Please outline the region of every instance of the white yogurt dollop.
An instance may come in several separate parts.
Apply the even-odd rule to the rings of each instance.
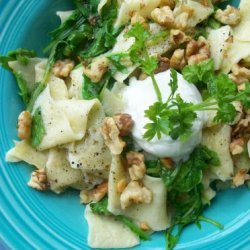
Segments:
[[[143,135],[145,132],[144,126],[149,122],[149,119],[144,117],[144,111],[148,109],[151,105],[157,101],[156,95],[151,78],[148,77],[146,80],[140,81],[134,78],[131,79],[129,86],[125,87],[123,91],[123,97],[125,110],[123,111],[131,115],[134,122],[132,133],[134,139],[139,145],[143,149],[147,152],[159,158],[170,157],[177,161],[181,159],[185,159],[201,141],[203,124],[205,121],[205,113],[201,112],[197,112],[197,118],[193,124],[191,136],[185,141],[170,139],[172,138],[163,134],[160,140],[155,137],[150,141],[144,140]],[[177,92],[185,102],[200,103],[202,100],[201,95],[195,86],[185,81],[182,75],[178,73],[178,88]],[[163,102],[166,101],[171,91],[169,86],[170,78],[170,70],[154,75],[161,91]]]

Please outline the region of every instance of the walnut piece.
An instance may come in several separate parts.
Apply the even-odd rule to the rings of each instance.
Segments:
[[[189,65],[199,64],[201,62],[208,59],[210,56],[210,47],[208,42],[204,37],[200,36],[198,39],[198,41],[192,40],[187,44],[186,51],[186,57]]]
[[[104,121],[101,128],[101,132],[104,138],[105,143],[110,150],[113,155],[117,155],[121,154],[126,144],[125,143],[120,137],[120,132],[118,128],[114,119],[110,117],[106,117],[104,120]]]
[[[170,158],[163,158],[160,160],[161,162],[166,168],[171,169],[173,167],[174,163],[172,159]]]
[[[58,60],[54,65],[52,69],[53,74],[57,77],[61,78],[65,78],[69,76],[75,65],[73,61],[68,59],[64,59],[66,60]]]
[[[108,182],[104,182],[100,184],[94,189],[92,190],[82,190],[80,193],[80,202],[84,204],[87,204],[91,202],[97,202],[99,201],[107,194],[108,190]]]
[[[185,54],[185,50],[183,49],[176,49],[173,54],[170,60],[170,67],[175,69],[180,70],[186,65]]]
[[[133,127],[134,123],[131,116],[129,114],[123,113],[117,113],[119,114],[115,114],[113,118],[119,130],[120,134],[120,136],[124,136],[128,135],[131,131],[132,127]]]
[[[146,172],[146,168],[144,162],[144,155],[140,153],[131,151],[132,152],[127,153],[127,155],[126,156],[129,168],[129,173],[131,180],[140,180],[144,177]]]
[[[236,25],[240,23],[241,19],[241,15],[239,9],[233,7],[229,5],[226,6],[228,7],[224,10],[218,9],[215,14],[215,19],[224,24],[231,25]]]
[[[147,223],[143,222],[141,223],[140,224],[140,228],[145,231],[151,230],[150,229],[150,228]]]
[[[249,180],[250,178],[249,174],[247,174],[248,170],[246,169],[240,169],[237,173],[233,178],[233,183],[236,187],[240,186],[244,184],[246,180]]]
[[[165,6],[163,7],[154,9],[151,13],[151,16],[154,21],[160,25],[165,27],[170,28],[174,27],[174,17],[173,12],[169,6]]]
[[[240,120],[235,127],[232,132],[232,137],[235,138],[241,138],[250,139],[250,115],[247,115],[245,118]]]
[[[232,155],[234,155],[241,154],[244,150],[244,140],[241,138],[237,138],[239,139],[234,139],[230,144],[230,151]]]
[[[31,130],[32,120],[31,113],[28,111],[22,111],[19,116],[18,119],[18,137],[23,140],[30,138],[31,134]]]
[[[131,181],[127,186],[122,193],[120,197],[121,207],[123,210],[127,208],[133,204],[138,204],[145,203],[147,204],[151,203],[153,196],[152,192],[147,188],[142,186],[142,184],[137,181]]]
[[[31,177],[28,183],[28,187],[29,186],[40,191],[43,191],[48,189],[49,188],[49,184],[47,178],[47,172],[45,168],[43,168],[32,172]]]
[[[86,68],[84,68],[83,72],[93,83],[97,83],[101,80],[103,76],[106,72],[108,68],[109,62],[107,58],[105,57],[100,57],[98,58],[90,64],[90,66]]]
[[[159,61],[158,66],[154,73],[156,74],[159,73],[163,72],[169,69],[170,67],[170,62],[169,58],[165,57],[159,56]]]
[[[250,69],[246,68],[247,67],[242,66],[239,64],[234,64],[231,69],[232,73],[229,76],[233,82],[234,80],[234,82],[239,85],[244,83],[250,81]]]
[[[172,29],[170,32],[170,41],[173,45],[178,46],[190,40],[191,39],[187,36],[186,35],[183,31],[176,29]]]

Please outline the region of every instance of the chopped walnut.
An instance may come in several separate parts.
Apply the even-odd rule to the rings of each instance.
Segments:
[[[159,73],[163,72],[169,69],[170,67],[170,62],[169,58],[165,57],[163,57],[159,56],[159,63],[157,68],[154,73],[156,74]]]
[[[229,5],[226,6],[228,7],[224,10],[218,9],[215,14],[215,19],[224,24],[231,25],[236,25],[240,23],[241,19],[241,15],[239,9],[233,7]]]
[[[124,136],[128,135],[131,131],[132,127],[133,127],[134,123],[131,116],[129,114],[123,113],[117,113],[119,114],[115,114],[113,118],[120,132],[120,136]]]
[[[173,167],[174,163],[172,159],[170,158],[163,158],[160,160],[163,165],[167,168],[169,168],[169,169]]]
[[[119,137],[120,132],[118,128],[114,119],[110,117],[106,117],[101,128],[101,132],[104,138],[105,143],[110,150],[112,154],[117,155],[121,154],[122,151],[125,146],[125,142],[121,140],[120,135]]]
[[[169,6],[165,6],[163,7],[154,9],[151,13],[151,16],[154,21],[162,26],[169,28],[175,27],[174,26],[174,17],[173,12]]]
[[[142,24],[145,29],[149,28],[148,27],[148,24],[146,19],[137,12],[135,12],[132,17],[131,20],[131,25],[136,25],[134,24],[138,23]]]
[[[249,174],[247,174],[248,170],[246,169],[240,169],[237,173],[233,178],[233,183],[236,187],[240,186],[244,184],[246,180],[249,180],[250,178]]]
[[[186,35],[183,31],[176,29],[172,29],[170,32],[170,41],[173,45],[178,46],[190,40],[191,39],[187,36]]]
[[[99,201],[107,194],[108,190],[108,182],[103,182],[102,184],[98,185],[95,189],[91,190],[82,190],[80,193],[80,202],[86,204],[90,203],[91,202],[97,202]]]
[[[28,187],[29,186],[40,191],[43,191],[48,189],[49,188],[49,184],[47,178],[47,172],[45,168],[43,168],[32,172],[31,177],[28,183]]]
[[[229,76],[233,82],[234,80],[234,82],[239,85],[244,83],[250,81],[250,69],[247,68],[242,66],[239,64],[234,64],[232,67],[232,72]]]
[[[138,181],[131,181],[127,186],[122,193],[120,197],[121,207],[123,210],[127,208],[133,204],[139,204],[144,203],[148,204],[151,203],[153,196],[152,192],[147,188],[142,186]]]
[[[98,58],[94,61],[91,63],[90,67],[84,68],[83,72],[92,82],[97,83],[101,80],[103,76],[106,72],[108,69],[109,62],[107,58],[103,56]]]
[[[22,112],[21,112],[18,118],[18,137],[23,140],[30,138],[31,134],[31,131],[32,119],[31,115],[29,111],[24,111]]]
[[[151,230],[150,229],[150,228],[147,223],[143,222],[140,224],[140,228],[145,231]]]
[[[161,6],[168,6],[172,9],[174,9],[175,5],[176,5],[176,1],[174,0],[161,0],[160,5]]]
[[[176,49],[173,54],[170,60],[170,67],[175,69],[180,70],[186,65],[185,54],[185,50],[183,49]]]
[[[143,72],[140,74],[138,79],[141,81],[145,80],[148,76],[148,75]]]
[[[236,139],[234,139],[230,144],[230,151],[232,155],[234,155],[241,154],[244,150],[244,139],[240,138]]]
[[[230,123],[230,125],[234,125],[238,123],[243,117],[243,106],[241,102],[239,101],[236,101],[232,102],[233,105],[234,106],[237,113],[233,122]]]
[[[69,76],[75,65],[73,61],[68,59],[64,59],[66,60],[58,60],[54,65],[52,69],[53,74],[57,77],[61,78],[65,78]]]
[[[250,137],[250,115],[246,116],[245,118],[240,120],[235,127],[232,132],[232,137],[235,138],[244,138],[249,139]]]
[[[210,47],[208,42],[203,36],[199,37],[198,41],[192,40],[187,44],[186,51],[186,56],[189,65],[197,64],[203,61],[208,59],[210,56]]]
[[[126,178],[124,178],[120,180],[117,184],[117,191],[120,193],[122,193],[126,187],[127,186],[127,182]]]
[[[144,162],[144,155],[140,153],[131,151],[132,152],[127,153],[127,155],[126,156],[129,168],[129,173],[131,180],[140,180],[144,177],[146,172],[146,168]]]

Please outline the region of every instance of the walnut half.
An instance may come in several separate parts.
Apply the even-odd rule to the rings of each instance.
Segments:
[[[131,181],[127,186],[122,193],[120,197],[121,207],[123,210],[127,208],[133,204],[138,204],[145,203],[147,204],[151,203],[153,196],[152,192],[147,188],[142,186],[142,184],[137,181]]]
[[[144,155],[140,153],[130,151],[126,156],[129,167],[129,173],[131,180],[140,180],[144,177],[146,172],[146,168],[144,162]]]
[[[75,65],[73,61],[68,59],[64,59],[66,60],[58,60],[54,65],[52,69],[53,74],[57,77],[61,78],[65,78],[69,76]]]
[[[40,191],[43,191],[48,189],[49,188],[49,184],[47,178],[47,173],[45,168],[43,168],[32,172],[31,177],[28,183],[28,187],[29,186]]]
[[[18,137],[23,140],[30,138],[31,134],[31,131],[32,119],[31,115],[29,111],[24,111],[22,112],[21,112],[18,118]]]
[[[104,120],[104,121],[101,128],[101,132],[103,136],[105,143],[110,150],[113,155],[117,155],[121,154],[126,144],[120,137],[120,132],[118,128],[114,119],[110,117],[106,117]]]
[[[107,194],[108,190],[108,182],[104,182],[100,184],[94,189],[92,190],[82,190],[80,193],[80,202],[86,204],[90,203],[91,202],[97,202],[99,201]]]
[[[231,25],[238,25],[241,20],[241,15],[239,9],[233,7],[229,5],[226,6],[228,7],[224,10],[220,10],[222,9],[217,10],[215,14],[215,19],[224,24]]]
[[[129,114],[123,113],[117,113],[119,114],[115,114],[113,118],[114,119],[117,126],[120,132],[120,136],[124,136],[128,135],[131,131],[132,127],[133,127],[134,123],[131,116]]]

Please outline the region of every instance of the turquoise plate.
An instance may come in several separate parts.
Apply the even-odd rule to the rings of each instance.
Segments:
[[[79,205],[79,194],[72,190],[60,195],[56,195],[50,192],[41,193],[29,188],[26,184],[31,172],[31,168],[25,164],[9,164],[4,161],[6,151],[13,146],[13,141],[16,137],[16,125],[17,117],[23,106],[22,105],[14,79],[8,72],[0,69],[0,117],[1,121],[0,128],[0,153],[1,157],[0,186],[0,248],[24,250],[35,249],[61,249],[89,249],[86,242],[88,230],[87,224],[83,215],[85,206]],[[210,225],[202,224],[202,231],[193,225],[186,228],[176,249],[198,249],[207,250],[250,249],[249,240],[250,194],[247,188],[243,187],[236,190],[228,190],[218,194],[209,208],[205,211],[205,215],[222,223],[226,227],[222,231]],[[0,54],[5,54],[10,50],[20,47],[26,47],[30,49],[34,49],[40,53],[48,40],[48,32],[60,22],[55,15],[56,10],[67,10],[71,9],[70,1],[62,0],[0,0]],[[166,249],[163,233],[155,233],[150,241],[145,242],[133,249]]]

